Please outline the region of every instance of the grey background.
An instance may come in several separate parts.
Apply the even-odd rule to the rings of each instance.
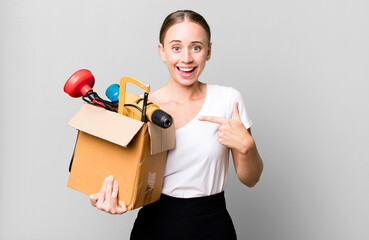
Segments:
[[[0,4],[0,67],[1,132],[0,171],[0,239],[128,239],[137,210],[121,216],[114,216],[98,211],[90,206],[88,196],[67,188],[68,167],[74,144],[76,132],[65,125],[82,104],[82,99],[73,99],[63,92],[64,83],[72,73],[81,68],[91,69],[96,79],[94,90],[104,97],[105,88],[127,74],[151,84],[153,91],[167,83],[168,73],[158,54],[157,48],[159,28],[165,16],[176,9],[192,9],[202,14],[209,21],[213,36],[213,54],[201,78],[203,82],[232,86],[242,92],[254,123],[253,134],[265,165],[261,180],[252,190],[244,186],[236,179],[233,166],[230,168],[226,191],[227,203],[240,239],[268,240],[303,239],[369,239],[368,225],[369,221],[369,156],[368,151],[369,137],[369,5],[367,0],[327,0],[195,1],[132,1],[36,0],[32,1],[2,0]]]

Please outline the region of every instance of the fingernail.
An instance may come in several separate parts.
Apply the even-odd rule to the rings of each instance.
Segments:
[[[113,179],[113,175],[110,175],[109,178],[111,181]]]
[[[114,181],[114,185],[118,185],[118,182],[116,181]]]

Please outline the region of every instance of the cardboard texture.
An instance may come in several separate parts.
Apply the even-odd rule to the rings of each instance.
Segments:
[[[128,117],[85,103],[77,113],[72,118],[68,123],[68,125],[79,130],[69,180],[67,186],[89,195],[100,191],[104,179],[112,174],[119,184],[118,200],[122,200],[127,206],[129,211],[156,201],[160,198],[167,154],[167,150],[171,149],[175,147],[175,131],[173,126],[167,129],[163,129],[151,123],[144,123]]]

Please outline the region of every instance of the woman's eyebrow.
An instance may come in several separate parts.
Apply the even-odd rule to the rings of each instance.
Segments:
[[[204,44],[200,41],[193,41],[190,43],[195,44],[193,43],[198,43],[203,45]]]
[[[179,40],[173,40],[168,43],[177,42],[182,42]]]
[[[204,44],[200,41],[191,41],[191,44],[197,44],[195,43],[202,44],[202,45]],[[179,40],[173,40],[168,43],[177,42],[181,43],[183,41]]]

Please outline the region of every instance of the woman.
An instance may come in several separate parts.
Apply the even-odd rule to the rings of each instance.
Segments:
[[[173,117],[175,125],[177,147],[168,153],[161,199],[140,209],[131,234],[131,239],[236,239],[236,235],[232,221],[226,209],[224,195],[224,188],[228,170],[228,161],[229,149],[231,150],[237,175],[241,182],[252,188],[259,180],[263,167],[262,161],[259,155],[252,137],[250,127],[252,123],[248,117],[242,98],[239,92],[233,88],[206,84],[199,81],[199,77],[211,55],[210,29],[204,18],[193,11],[185,10],[172,13],[164,20],[160,33],[160,42],[158,47],[161,58],[167,65],[170,75],[168,84],[150,94],[150,100],[154,102]],[[90,196],[91,204],[97,208],[113,214],[121,214],[127,211],[124,203],[117,204],[118,183],[110,176],[104,182],[100,193]]]

